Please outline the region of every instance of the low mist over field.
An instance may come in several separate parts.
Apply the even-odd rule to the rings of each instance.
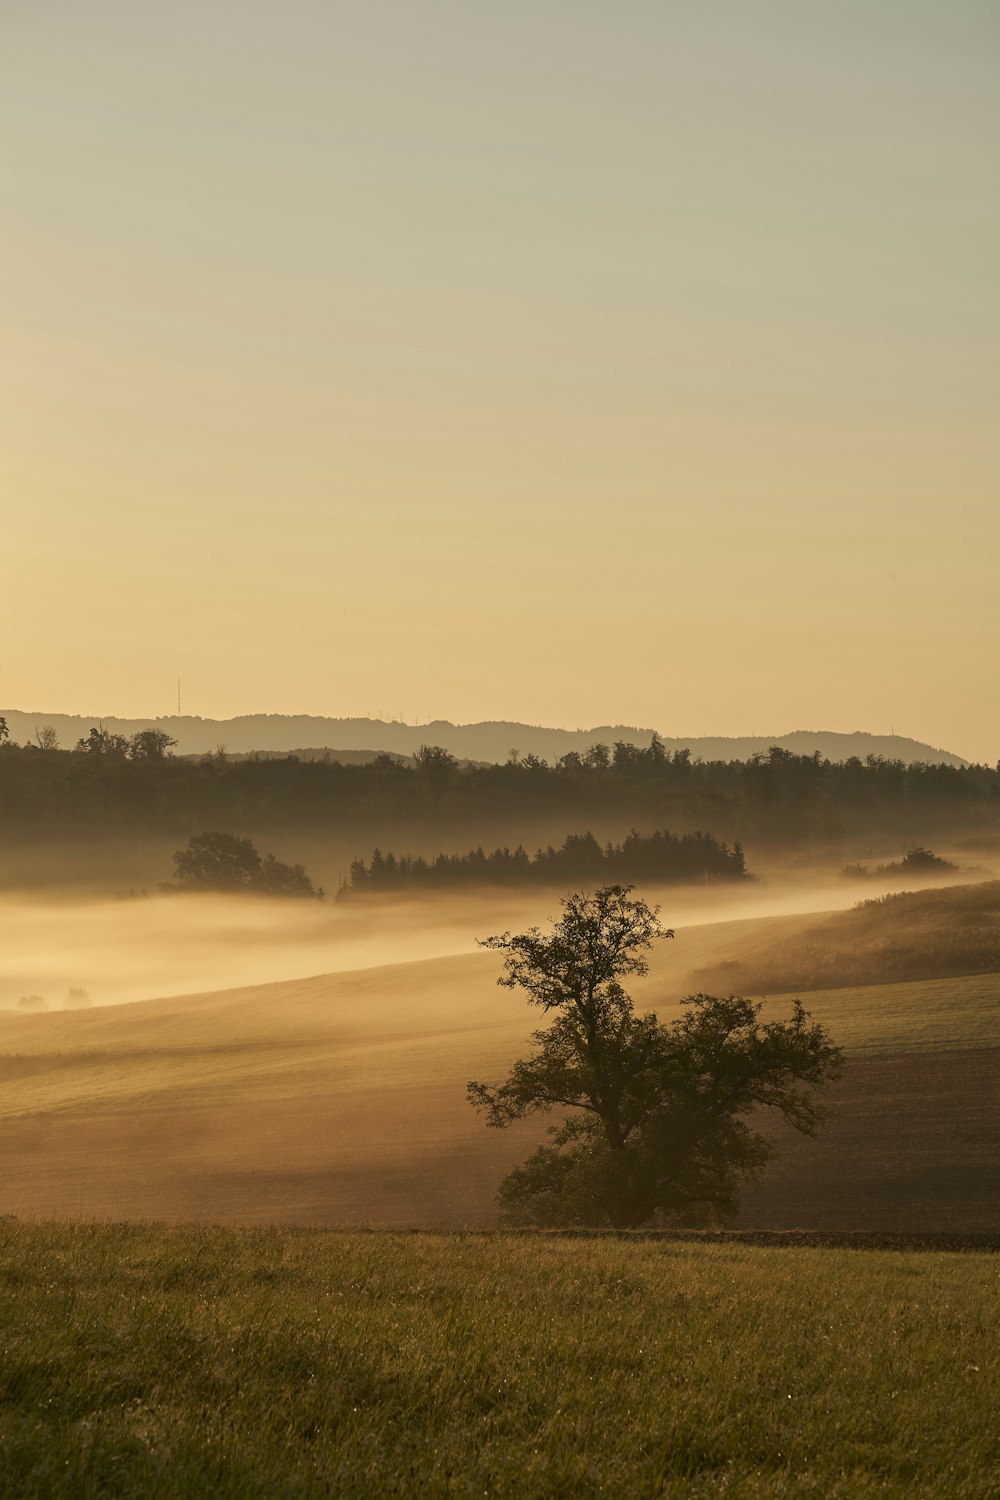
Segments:
[[[243,897],[176,897],[160,895],[131,900],[46,901],[9,895],[0,900],[0,1006],[15,1007],[22,993],[39,993],[52,1009],[61,1009],[70,987],[85,987],[93,1004],[106,1005],[164,996],[475,951],[476,939],[505,926],[544,921],[559,905],[555,893],[542,891],[525,900],[501,892],[471,897],[433,897],[406,902],[391,899],[364,906],[286,903]],[[778,896],[755,890],[734,897],[725,892],[677,897],[667,903],[674,917],[681,910],[688,922],[711,921],[762,909],[811,910],[804,892],[788,891]],[[829,889],[831,904],[847,900],[844,889]]]
[[[428,893],[404,901],[391,895],[349,903],[276,901],[251,896],[138,894],[107,897],[11,892],[0,895],[0,1008],[16,1008],[22,996],[36,996],[49,1010],[79,1003],[68,992],[83,988],[91,1005],[105,1005],[475,951],[476,940],[500,929],[543,923],[558,910],[558,889],[523,892],[489,888],[474,894]],[[646,894],[661,904],[666,922],[685,928],[743,918],[841,910],[872,893],[870,885],[806,867],[780,868],[772,863],[769,876],[739,886],[643,887]]]

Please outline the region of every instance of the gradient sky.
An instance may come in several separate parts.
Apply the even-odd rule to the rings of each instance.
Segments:
[[[170,0],[3,0],[0,4],[0,396],[4,625],[0,705],[97,714],[170,713],[180,673],[186,713],[268,711],[654,724],[669,734],[779,732],[798,727],[900,731],[984,760],[1000,756],[998,565],[1000,561],[1000,6],[972,0],[601,0]]]

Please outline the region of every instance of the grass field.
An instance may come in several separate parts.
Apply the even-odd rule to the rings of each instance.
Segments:
[[[497,957],[475,953],[202,994],[78,1011],[0,1015],[0,1127],[4,1149],[0,1210],[21,1215],[432,1227],[488,1226],[494,1221],[496,1184],[539,1135],[532,1123],[508,1132],[487,1131],[465,1102],[467,1079],[502,1076],[538,1020],[517,995],[496,987]],[[807,1002],[849,1052],[848,1072],[832,1097],[836,1114],[814,1142],[784,1135],[781,1159],[746,1200],[742,1223],[779,1228],[1000,1230],[1000,1122],[996,1020],[1000,976],[821,992]],[[815,922],[815,916],[794,915],[689,927],[658,949],[651,974],[636,990],[637,1002],[669,1016],[708,956],[744,954]]]
[[[130,1225],[29,1225],[1,1223],[0,1493],[5,1497],[147,1497],[366,1496],[698,1497],[988,1500],[1000,1494],[1000,1314],[997,1255],[754,1248],[655,1241],[268,1230],[179,1229]]]
[[[856,985],[872,985],[940,977],[959,977],[1000,971],[1000,881],[992,880],[934,890],[911,890],[863,899],[851,910],[826,913],[818,922],[767,945],[756,944],[746,955],[715,961],[695,976],[700,989],[729,988],[743,994],[772,994]]]

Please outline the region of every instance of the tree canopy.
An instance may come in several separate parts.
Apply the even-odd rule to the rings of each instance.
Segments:
[[[353,860],[341,896],[416,888],[485,884],[564,884],[567,880],[599,877],[644,878],[656,881],[737,880],[746,878],[745,854],[738,840],[732,848],[706,833],[675,834],[662,829],[645,836],[633,829],[620,844],[600,843],[592,832],[568,835],[560,847],[546,846],[531,857],[522,846],[497,848],[488,853],[480,846],[463,855],[441,853],[432,859],[374,851],[369,861]]]
[[[87,737],[78,740],[75,749],[79,752],[112,760],[163,761],[178,741],[166,733],[152,728],[140,731],[129,737],[109,731],[102,723],[91,728]],[[47,748],[56,748],[52,744]]]
[[[176,891],[229,893],[244,892],[323,899],[324,893],[321,887],[315,887],[301,864],[288,864],[278,860],[269,852],[263,859],[250,839],[223,832],[207,832],[191,837],[186,848],[176,851],[172,857],[175,868],[175,883],[166,883],[163,889]]]
[[[459,764],[439,747],[425,747],[410,766],[387,754],[364,764],[320,758],[198,756],[158,755],[97,727],[77,748],[39,756],[37,746],[13,746],[7,738],[0,768],[0,830],[58,825],[64,832],[131,827],[187,832],[193,827],[239,825],[265,815],[269,824],[362,829],[435,824],[457,830],[499,825],[514,838],[543,821],[561,829],[605,826],[712,830],[715,836],[744,841],[824,839],[850,832],[897,834],[903,847],[936,839],[938,830],[995,825],[1000,812],[1000,770],[994,767],[910,764],[874,756],[836,763],[775,748],[742,762],[696,762],[686,750],[667,752],[655,741],[646,749],[627,744],[568,753],[551,765],[530,756],[490,765]],[[568,885],[583,879],[567,874]]]
[[[736,1211],[740,1186],[759,1172],[774,1151],[747,1121],[756,1110],[771,1110],[800,1132],[813,1134],[822,1116],[815,1092],[839,1075],[842,1054],[796,1000],[789,1020],[762,1021],[762,1007],[738,996],[689,995],[682,1016],[667,1026],[653,1013],[638,1015],[621,980],[648,973],[647,952],[654,942],[674,936],[660,924],[658,910],[632,894],[630,885],[609,885],[592,894],[572,894],[562,901],[563,915],[548,934],[537,929],[488,937],[481,945],[507,953],[500,985],[525,989],[529,1002],[556,1016],[549,1028],[534,1033],[535,1048],[498,1087],[472,1081],[468,1098],[495,1129],[538,1112],[560,1111],[562,1121],[549,1129],[551,1144],[540,1147],[501,1184],[500,1200],[512,1221],[546,1225],[579,1224],[633,1227],[652,1221],[696,1223],[724,1220]]]

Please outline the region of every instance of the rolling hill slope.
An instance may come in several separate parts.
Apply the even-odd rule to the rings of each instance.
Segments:
[[[496,987],[497,956],[475,953],[86,1011],[0,1016],[0,1116],[5,1145],[0,1211],[28,1214],[320,1223],[460,1226],[492,1223],[496,1182],[539,1138],[543,1125],[529,1123],[503,1133],[486,1131],[464,1100],[467,1079],[498,1077],[522,1049],[538,1018],[517,995]],[[814,1142],[785,1138],[784,1156],[747,1200],[743,1222],[760,1227],[923,1229],[999,1229],[995,1189],[1000,1156],[996,1015],[1000,976],[821,992],[809,1007],[850,1050],[850,1068],[838,1092],[838,1115]],[[680,930],[676,942],[660,945],[650,977],[635,989],[638,1002],[668,1017],[696,969],[730,954],[745,956],[816,919],[801,915],[730,922]]]

